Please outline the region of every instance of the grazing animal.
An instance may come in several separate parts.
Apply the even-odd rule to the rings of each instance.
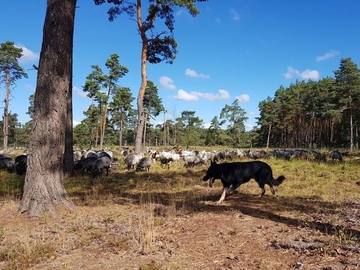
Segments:
[[[145,171],[149,171],[152,164],[152,158],[150,157],[144,157],[140,159],[136,166],[136,171],[139,171],[144,169]]]
[[[333,150],[335,151],[332,151],[330,155],[331,159],[335,162],[336,161],[342,162],[343,160],[342,154],[337,150]]]
[[[140,159],[144,157],[145,156],[141,153],[136,154],[134,153],[135,154],[130,154],[125,157],[125,162],[127,166],[127,170],[134,169],[137,164],[139,163]]]
[[[103,170],[106,170],[106,176],[108,176],[108,172],[110,167],[111,167],[111,159],[105,156],[104,157],[100,157],[95,160],[91,171],[93,177],[102,176]]]
[[[207,171],[206,175],[203,177],[203,181],[209,180],[209,186],[212,187],[215,179],[220,179],[223,185],[223,189],[222,194],[220,198],[217,203],[221,203],[225,198],[226,193],[235,191],[240,185],[245,183],[253,178],[258,184],[262,191],[260,195],[262,197],[265,193],[265,184],[269,185],[271,190],[272,194],[276,194],[273,186],[279,186],[285,179],[285,177],[281,175],[276,179],[273,178],[272,170],[270,166],[266,163],[261,161],[241,162],[224,163],[218,164],[214,161],[215,162],[211,161],[211,164]]]
[[[27,154],[22,154],[24,155],[20,155],[15,158],[15,164],[16,172],[18,175],[22,175],[26,173],[27,165]]]
[[[97,158],[95,157],[90,157],[82,159],[75,164],[73,169],[75,174],[79,174],[83,175],[86,173],[90,173],[93,167],[93,165],[95,161]]]
[[[160,157],[160,166],[163,167],[168,167],[166,168],[170,169],[170,166],[173,160],[170,156],[169,158],[164,157]]]
[[[6,170],[11,173],[13,173],[15,170],[15,161],[14,159],[9,157],[3,156],[4,157],[0,157],[0,170]]]

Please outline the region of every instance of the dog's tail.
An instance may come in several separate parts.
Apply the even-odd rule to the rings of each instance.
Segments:
[[[280,176],[276,179],[273,178],[272,180],[272,184],[275,186],[279,186],[285,179],[285,176],[282,175]]]

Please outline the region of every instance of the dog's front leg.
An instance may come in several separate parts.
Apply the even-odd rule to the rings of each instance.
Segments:
[[[217,204],[223,203],[222,202],[225,198],[227,192],[229,188],[227,187],[223,187],[223,189],[222,194],[220,198],[217,202]]]

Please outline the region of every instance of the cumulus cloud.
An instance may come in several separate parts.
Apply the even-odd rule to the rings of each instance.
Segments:
[[[310,70],[308,69],[306,70],[302,72],[301,71],[300,77],[303,79],[305,79],[318,80],[320,76],[319,72],[316,70]]]
[[[334,57],[340,53],[339,51],[330,50],[330,51],[321,56],[317,56],[316,59],[317,63],[319,61],[323,61]]]
[[[231,8],[229,12],[230,12],[230,17],[231,15],[232,20],[237,21],[241,20],[240,19],[240,16],[236,10],[237,9]]]
[[[300,71],[289,66],[287,72],[283,74],[285,78],[286,79],[290,79],[294,77],[294,76],[299,77],[302,79],[305,79],[318,80],[320,76],[319,72],[317,70],[313,70],[307,69],[305,71],[301,72]]]
[[[297,76],[301,73],[296,69],[295,69],[290,66],[289,65],[287,72],[284,74],[283,74],[286,79],[290,79],[294,77],[295,76]]]
[[[195,71],[191,69],[190,70],[189,68],[185,70],[185,75],[190,77],[203,78],[210,78],[210,76],[209,75],[199,74]]]
[[[81,121],[73,120],[73,127],[76,127],[79,123],[80,125]]]
[[[212,123],[205,123],[201,126],[205,129],[206,129],[210,128],[211,124]]]
[[[190,94],[200,97],[201,97],[208,100],[220,100],[229,99],[230,97],[230,96],[229,92],[223,89],[219,89],[218,92],[219,92],[218,94],[208,93],[194,92],[190,92]]]
[[[18,45],[15,47],[20,48],[24,51],[22,51],[22,55],[19,59],[19,63],[23,63],[34,62],[39,60],[39,54],[33,52],[24,46],[22,45]]]
[[[223,89],[219,89],[218,91],[219,93],[218,94],[208,93],[197,92],[195,91],[187,92],[182,89],[180,89],[175,97],[176,98],[180,100],[189,101],[196,101],[200,99],[198,98],[202,98],[208,100],[221,100],[228,99],[231,97],[230,96],[229,92]]]
[[[161,76],[159,80],[161,87],[162,87],[166,89],[175,90],[176,88],[176,86],[174,84],[172,79],[166,76],[162,76],[162,78]]]
[[[198,96],[191,93],[189,93],[183,90],[183,89],[179,89],[181,90],[178,90],[176,97],[175,95],[174,97],[179,100],[190,101],[196,101],[198,100]]]
[[[234,97],[240,102],[241,102],[245,103],[249,101],[250,100],[250,96],[247,94],[243,94],[239,96]]]
[[[246,123],[245,125],[245,129],[248,131],[251,131],[255,126],[256,128],[256,126],[250,123]]]
[[[78,88],[79,87],[73,86],[73,93],[75,93],[78,97],[82,98],[86,98],[87,97],[87,93]]]

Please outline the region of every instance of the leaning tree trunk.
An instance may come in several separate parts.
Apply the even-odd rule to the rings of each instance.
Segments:
[[[25,177],[24,192],[19,209],[20,213],[27,212],[29,216],[39,216],[44,213],[56,216],[57,208],[71,208],[73,205],[68,196],[63,184],[63,159],[67,114],[67,101],[72,84],[72,56],[74,23],[76,0],[48,0],[43,32],[43,39],[39,65],[34,103],[34,110],[33,125],[27,165],[27,172]]]

